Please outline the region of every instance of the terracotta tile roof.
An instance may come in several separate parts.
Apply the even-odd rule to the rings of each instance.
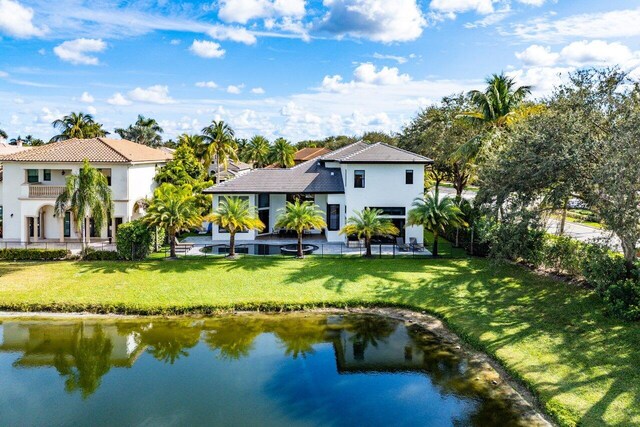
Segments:
[[[3,156],[17,153],[28,150],[32,147],[26,146],[20,146],[12,145],[4,143],[0,143],[0,156]]]
[[[130,163],[163,162],[169,161],[172,157],[170,153],[126,140],[101,138],[81,139],[74,138],[33,148],[29,150],[11,154],[0,157],[0,161],[5,162],[11,161],[24,162],[78,163],[85,159],[93,163]]]
[[[298,162],[302,162],[327,154],[332,151],[328,149],[323,147],[307,147],[297,151],[294,155],[294,161]]]

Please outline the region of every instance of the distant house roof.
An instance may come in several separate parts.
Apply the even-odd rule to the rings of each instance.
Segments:
[[[26,146],[22,146],[12,145],[4,143],[0,143],[0,156],[1,156],[18,153],[24,151],[28,150],[32,147]]]
[[[354,163],[386,163],[409,164],[431,164],[431,159],[382,143],[369,144],[362,142],[358,142],[316,158],[312,159],[288,169],[267,168],[261,169],[255,169],[245,174],[213,186],[205,190],[206,193],[232,194],[237,193],[344,193],[344,186],[340,169],[325,167],[325,162]]]
[[[203,192],[208,193],[326,193],[344,193],[344,188],[341,174],[338,169],[330,169],[320,165],[317,161],[312,159],[299,165],[286,169],[255,169],[245,174],[213,186]]]
[[[308,160],[313,159],[331,152],[332,151],[328,149],[323,147],[307,147],[297,151],[294,155],[294,161],[297,163],[303,162]]]
[[[253,168],[250,164],[240,161],[228,161],[226,172],[221,164],[220,171],[220,179],[230,179],[234,177],[243,172],[249,171]],[[213,162],[208,170],[211,172],[217,172],[217,163]]]
[[[81,162],[85,159],[93,163],[134,163],[163,162],[171,160],[172,155],[164,151],[123,139],[112,139],[102,138],[80,139],[73,138],[32,148],[28,150],[10,154],[0,157],[0,162],[29,162],[74,163]]]

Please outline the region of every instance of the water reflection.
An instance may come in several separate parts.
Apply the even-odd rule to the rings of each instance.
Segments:
[[[55,406],[55,411],[65,412],[63,423],[141,423],[135,401],[142,399],[140,388],[154,397],[146,406],[155,416],[171,409],[166,416],[182,413],[186,418],[176,424],[207,424],[215,412],[219,423],[251,425],[309,424],[351,425],[355,424],[500,425],[518,424],[522,421],[520,414],[491,387],[489,381],[477,381],[481,368],[432,335],[417,327],[409,327],[388,318],[376,316],[232,316],[202,319],[101,321],[7,320],[1,323],[0,373],[8,371],[7,382],[0,382],[0,425],[11,424],[9,402],[17,401],[8,395],[28,385],[30,399],[41,400],[32,422]],[[96,410],[92,418],[83,418],[82,411],[70,411],[78,403],[54,392],[55,397],[40,395],[37,386],[47,381],[44,372],[55,371],[63,381],[67,397],[79,394],[87,404],[118,406],[117,412]],[[21,374],[33,368],[43,368],[39,375]],[[242,405],[250,405],[256,414],[248,415],[242,410]]]

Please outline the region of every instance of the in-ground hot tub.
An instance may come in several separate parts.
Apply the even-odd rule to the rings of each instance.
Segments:
[[[282,255],[293,255],[293,256],[297,255],[297,244],[289,244],[281,246],[280,250]],[[311,254],[319,249],[319,246],[311,244],[303,244],[302,248],[304,256]]]

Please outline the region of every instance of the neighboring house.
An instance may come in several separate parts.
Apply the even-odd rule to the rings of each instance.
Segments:
[[[294,161],[296,165],[304,162],[327,154],[332,151],[328,149],[323,147],[308,147],[298,150],[294,155]]]
[[[77,232],[76,220],[69,211],[61,217],[55,215],[54,208],[56,198],[63,191],[67,176],[78,173],[85,159],[106,176],[112,191],[114,207],[109,223],[101,230],[90,220],[87,229],[89,238],[110,238],[114,236],[113,230],[119,225],[141,216],[144,208],[143,200],[151,196],[156,185],[154,179],[157,169],[171,159],[171,155],[163,151],[125,140],[95,138],[91,139],[71,139],[38,147],[0,157],[3,168],[3,179],[0,190],[3,225],[3,241],[36,242],[46,240],[64,241],[81,239]]]
[[[252,170],[252,165],[239,161],[228,161],[226,171],[224,165],[220,165],[220,174],[219,183],[245,174]],[[217,163],[213,162],[209,168],[209,175],[215,175],[217,171]]]
[[[339,235],[339,231],[345,224],[348,216],[367,207],[382,209],[385,215],[396,224],[405,238],[414,237],[422,244],[423,240],[423,227],[405,227],[406,217],[414,199],[421,196],[424,190],[424,173],[425,165],[432,163],[431,159],[382,143],[369,144],[358,142],[287,169],[256,169],[246,174],[211,187],[204,192],[213,194],[213,207],[217,207],[223,197],[227,195],[245,197],[258,209],[259,217],[266,226],[264,233],[277,233],[274,227],[279,211],[284,208],[286,202],[297,198],[314,201],[326,214],[327,229],[315,230],[315,234],[321,234],[330,242],[345,242],[345,237]],[[212,236],[214,241],[228,239],[228,233],[218,227],[213,227]],[[258,235],[255,230],[236,235],[238,240],[254,240]]]

